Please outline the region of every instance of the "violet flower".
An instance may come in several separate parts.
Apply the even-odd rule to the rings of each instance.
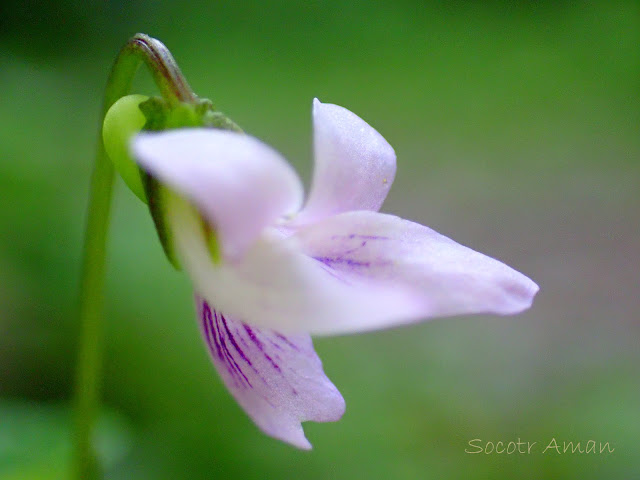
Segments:
[[[342,107],[313,101],[315,168],[310,195],[302,209],[303,189],[297,175],[279,153],[251,136],[221,130],[197,128],[138,134],[131,146],[138,164],[166,188],[162,198],[170,240],[178,258],[193,282],[201,331],[215,367],[235,399],[265,433],[303,449],[311,447],[302,430],[302,421],[336,421],[346,409],[342,396],[325,375],[309,334],[341,334],[389,327],[441,316],[482,313],[515,314],[528,308],[539,287],[530,279],[500,262],[460,245],[424,226],[390,215],[378,212],[392,184],[396,169],[396,153],[381,135],[360,118]]]

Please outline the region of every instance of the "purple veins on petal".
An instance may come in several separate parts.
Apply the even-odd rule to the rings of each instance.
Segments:
[[[348,235],[334,235],[330,238],[333,240],[349,238],[348,239],[356,239],[371,240],[390,240],[390,237],[385,236],[373,235],[350,234]]]
[[[346,265],[352,267],[369,267],[372,263],[368,261],[359,261],[346,257],[325,257],[312,257],[316,260],[328,266],[331,266],[335,264],[339,264]]]
[[[274,361],[269,354],[265,351],[265,347],[261,340],[257,338],[256,334],[251,328],[251,327],[245,324],[244,326],[245,330],[248,334],[253,343],[257,346],[264,356],[277,371],[281,372],[280,366],[276,363]]]
[[[242,350],[238,345],[233,335],[229,329],[227,322],[224,316],[220,314],[221,319],[225,330],[230,341],[235,349],[241,357],[245,362],[252,366],[251,361],[247,358]]]
[[[225,339],[225,335],[223,333],[220,328],[219,323],[217,312],[214,311],[215,327],[215,331],[217,332],[220,343],[221,346],[229,365],[231,366],[234,372],[238,375],[251,387],[252,385],[240,366],[239,366],[234,357],[232,353],[230,352]]]
[[[326,253],[334,253],[331,255],[313,256],[314,259],[329,267],[348,267],[354,270],[363,268],[387,266],[391,263],[390,260],[378,259],[368,254],[368,243],[383,240],[390,240],[389,237],[374,235],[347,234],[349,235],[333,235],[330,237],[333,244],[332,251]]]
[[[297,351],[300,349],[285,336],[279,333],[275,333],[274,331],[276,337],[278,338],[287,344],[288,346]]]
[[[197,298],[200,321],[204,338],[214,365],[224,383],[238,403],[265,433],[304,449],[311,448],[302,431],[301,422],[310,420],[322,422],[338,420],[344,411],[344,401],[337,390],[324,374],[321,361],[315,353],[310,337],[305,334],[285,335],[245,324],[210,307],[208,303]]]
[[[341,317],[339,312],[313,324],[304,320],[312,318],[313,312],[300,320],[311,333],[353,332],[404,324],[435,317],[483,313],[514,314],[529,308],[538,288],[536,284],[519,272],[496,260],[457,243],[424,226],[390,215],[364,211],[354,211],[336,215],[299,228],[294,237],[305,254],[315,259],[352,287],[350,298],[361,297],[359,302],[343,303],[352,310]],[[387,240],[365,240],[352,236],[356,233],[368,236],[386,236]]]
[[[215,336],[212,332],[211,317],[211,312],[207,304],[205,303],[203,308],[202,319],[202,324],[204,331],[204,335],[207,343],[211,352],[216,354],[221,361],[224,358],[222,352]]]
[[[252,387],[252,384],[236,361],[232,354],[227,347],[224,334],[220,331],[217,312],[210,309],[208,304],[204,303],[203,310],[202,319],[205,336],[210,349],[214,350],[218,358],[225,366],[231,377],[242,385]]]

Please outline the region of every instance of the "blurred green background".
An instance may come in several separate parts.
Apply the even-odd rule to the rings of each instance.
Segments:
[[[533,309],[515,318],[469,317],[438,320],[399,329],[315,341],[327,373],[347,400],[347,414],[337,424],[306,424],[314,450],[303,453],[260,434],[225,390],[209,362],[195,323],[188,280],[166,262],[145,208],[119,181],[115,199],[108,274],[107,308],[108,324],[100,447],[107,462],[107,479],[210,479],[214,478],[391,479],[627,479],[640,477],[639,273],[640,269],[640,4],[636,2],[575,2],[267,1],[216,2],[90,1],[2,2],[0,13],[0,479],[64,479],[69,446],[68,421],[78,330],[76,307],[82,233],[102,92],[111,62],[126,39],[138,30],[161,39],[172,51],[197,94],[209,98],[240,125],[282,151],[308,181],[311,166],[310,107],[313,96],[354,110],[383,134],[398,152],[398,177],[383,210],[416,220],[525,272],[542,287]],[[466,454],[469,439],[536,442],[538,446],[530,455]],[[601,455],[541,453],[549,440],[610,442],[615,452]],[[141,70],[136,91],[154,93],[148,74]]]

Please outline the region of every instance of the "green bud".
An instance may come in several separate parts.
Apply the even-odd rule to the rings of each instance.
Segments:
[[[104,147],[115,168],[127,185],[143,202],[148,203],[141,177],[141,171],[129,152],[129,143],[134,135],[140,132],[145,125],[147,121],[139,106],[143,102],[147,100],[147,96],[135,94],[123,97],[113,104],[106,114],[104,120],[102,132]]]

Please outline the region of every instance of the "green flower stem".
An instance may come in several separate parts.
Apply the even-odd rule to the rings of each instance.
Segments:
[[[102,366],[104,286],[105,282],[106,242],[108,232],[114,176],[114,168],[105,151],[100,131],[95,163],[91,179],[87,221],[85,234],[80,292],[80,317],[81,331],[80,335],[75,397],[75,423],[73,478],[79,480],[92,480],[101,477],[100,469],[92,443],[93,427],[99,410],[100,382]],[[137,69],[142,62],[148,66],[163,97],[173,106],[181,102],[195,103],[196,98],[167,48],[159,41],[142,34],[136,34],[121,50],[112,68],[106,87],[100,126],[108,109],[120,98],[128,94]]]

